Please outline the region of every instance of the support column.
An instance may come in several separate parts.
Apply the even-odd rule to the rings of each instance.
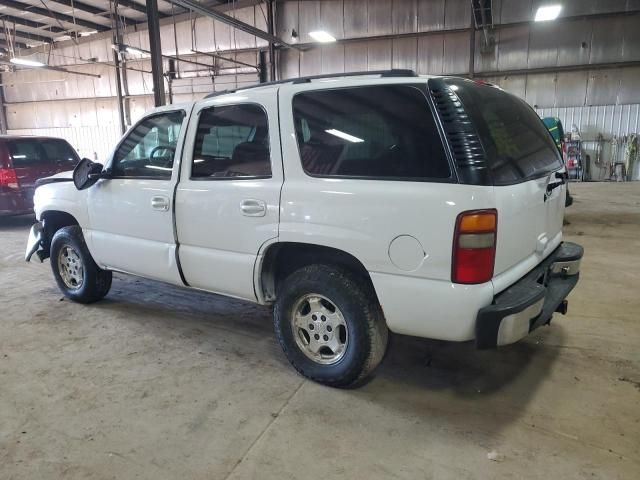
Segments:
[[[6,134],[8,127],[6,113],[5,105],[4,88],[1,84],[0,86],[0,134]]]
[[[270,70],[269,81],[276,81],[276,54],[275,45],[271,40],[269,43],[269,62]],[[275,36],[275,27],[274,4],[274,0],[267,0],[267,26],[269,34]]]
[[[120,63],[119,52],[115,51],[113,53],[115,66],[116,82],[116,88],[118,107],[118,111],[121,134],[125,134],[126,128],[124,106],[124,101],[122,91],[122,79]]]
[[[159,14],[157,0],[146,0],[147,15],[148,21],[149,40],[151,56],[152,75],[153,81],[154,102],[155,106],[161,106],[166,104],[166,100],[164,84],[162,56],[160,35]]]

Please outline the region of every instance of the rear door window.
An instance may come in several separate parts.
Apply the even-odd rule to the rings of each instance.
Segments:
[[[459,79],[447,79],[446,83],[454,90],[475,127],[481,141],[493,179],[494,185],[508,185],[542,177],[562,167],[562,162],[557,148],[549,132],[536,112],[524,101],[497,88]]]
[[[451,178],[451,171],[434,118],[426,98],[421,90],[411,85],[386,85],[335,89],[298,93],[293,100],[293,112],[297,139],[303,170],[313,176],[375,179],[441,181]]]
[[[38,141],[23,139],[18,140],[12,140],[8,143],[9,153],[11,158],[12,164],[14,168],[21,168],[45,164],[49,164],[46,154],[44,150]]]
[[[196,137],[191,176],[192,179],[235,179],[262,178],[271,176],[271,167],[268,122],[267,114],[261,106],[253,104],[234,105],[210,107],[201,111]]]
[[[52,140],[42,140],[40,143],[48,159],[54,163],[62,166],[63,165],[74,166],[80,160],[74,149],[64,140],[50,139]]]

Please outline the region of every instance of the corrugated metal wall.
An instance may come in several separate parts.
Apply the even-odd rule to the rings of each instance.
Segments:
[[[567,132],[571,131],[573,125],[577,126],[580,132],[585,154],[590,156],[591,180],[603,180],[609,178],[610,165],[615,162],[624,162],[623,138],[627,135],[640,132],[640,103],[630,105],[617,105],[549,108],[536,109],[541,117],[559,117]],[[605,139],[602,145],[602,160],[600,165],[596,164],[597,137],[601,133]],[[640,179],[640,164],[636,164],[634,172],[630,172],[632,179],[636,180]],[[611,143],[615,136],[618,142],[618,148],[614,149]]]
[[[115,146],[121,136],[119,126],[115,125],[102,125],[98,126],[86,126],[47,128],[17,129],[11,130],[11,133],[21,135],[39,135],[63,138],[70,142],[76,149],[81,157],[85,157],[94,160],[99,160],[104,161]]]
[[[493,0],[495,46],[489,50],[481,48],[482,33],[476,32],[473,65],[475,75],[525,99],[543,115],[559,116],[568,130],[576,123],[586,140],[593,140],[599,132],[607,139],[638,132],[637,112],[640,101],[640,66],[600,68],[604,64],[640,62],[640,0],[588,0],[564,2],[560,20],[553,22],[530,23],[541,0]],[[309,47],[307,51],[284,50],[280,52],[280,74],[282,78],[329,73],[397,68],[410,68],[421,74],[469,74],[471,52],[471,12],[469,0],[348,0],[280,2],[276,32],[283,39],[291,42],[293,29],[298,33],[298,41]],[[324,46],[312,45],[308,32],[325,29],[338,39],[337,43]],[[545,69],[544,73],[524,72],[528,69]],[[593,153],[593,144],[586,142],[587,153]],[[600,18],[579,17],[594,14],[605,14]],[[621,15],[607,15],[615,12],[629,12]],[[562,70],[577,67],[575,71]]]
[[[105,64],[113,61],[112,41],[110,37],[86,41],[81,39],[79,46],[67,41],[65,46],[57,45],[50,55],[50,64],[74,71],[101,75],[97,78],[39,69],[25,69],[2,75],[9,133],[59,136],[68,140],[76,147],[82,156],[104,160],[120,137],[116,90],[116,78],[113,66]],[[176,62],[180,78],[172,80],[173,103],[179,103],[201,98],[210,92],[254,84],[259,80],[256,70],[217,60],[207,55],[195,55],[192,50],[203,52],[224,52],[224,56],[257,66],[258,48],[266,48],[266,42],[210,18],[200,17],[176,22],[175,26],[171,23],[161,26],[162,52],[168,55],[178,55],[212,67]],[[126,63],[129,67],[150,72],[127,70],[127,102],[130,124],[134,122],[153,106],[151,68],[149,59],[131,59]],[[226,12],[245,22],[266,30],[264,6],[256,6]],[[123,35],[123,42],[127,45],[149,50],[148,32],[144,31],[129,31]],[[210,73],[214,69],[222,74],[212,79]],[[168,60],[164,59],[165,72],[169,69]],[[82,59],[91,59],[92,64]]]
[[[601,14],[605,17],[564,18],[554,22],[529,23],[542,0],[493,0],[496,45],[488,51],[481,48],[481,32],[476,33],[473,64],[475,74],[524,98],[542,114],[555,111],[569,129],[575,122],[587,140],[601,132],[606,138],[637,132],[640,127],[624,112],[636,112],[640,101],[640,66],[601,69],[592,67],[605,63],[640,62],[640,0],[586,0],[563,2],[562,17]],[[471,46],[471,13],[470,0],[302,0],[276,2],[276,33],[286,41],[294,41],[291,31],[296,30],[299,43],[308,44],[305,51],[283,50],[279,52],[279,77],[284,78],[325,73],[396,68],[410,68],[424,74],[468,74]],[[95,58],[98,63],[112,61],[111,39],[102,39],[55,49],[53,64],[101,75],[99,79],[39,70],[29,70],[3,75],[9,126],[15,131],[54,129],[86,151],[103,159],[109,150],[92,139],[108,137],[110,146],[119,138],[114,69],[105,64],[77,65],[76,57]],[[257,64],[257,49],[267,46],[264,41],[208,18],[197,18],[176,23],[162,26],[163,53],[174,55],[185,55],[199,62],[213,65],[211,57],[192,55],[191,48],[207,52],[238,50],[242,53],[226,53],[248,63]],[[174,102],[199,98],[209,91],[256,83],[257,74],[241,69],[233,75],[215,77],[215,84],[203,67],[179,63],[182,79],[173,81]],[[130,116],[132,122],[151,106],[151,74],[127,71]],[[237,18],[266,30],[265,12],[258,6],[235,10]],[[318,29],[327,30],[342,42],[321,46],[311,43],[309,32]],[[124,40],[127,45],[148,49],[147,31],[127,32]],[[128,65],[150,71],[149,60],[141,60]],[[543,72],[521,72],[525,69],[547,69]],[[578,71],[553,71],[577,66]],[[613,12],[630,12],[625,15],[605,15]]]

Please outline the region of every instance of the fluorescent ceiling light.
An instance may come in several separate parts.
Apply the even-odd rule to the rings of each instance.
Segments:
[[[336,129],[327,129],[329,130],[325,130],[325,132],[353,143],[359,143],[364,142],[364,140],[360,138],[351,135]]]
[[[45,66],[45,64],[41,62],[34,60],[28,59],[26,58],[14,57],[10,59],[10,62],[17,65],[33,67],[41,67]]]
[[[147,53],[137,48],[129,46],[126,47],[126,52],[131,54],[135,54],[144,55]]]
[[[559,5],[548,5],[539,7],[536,13],[535,20],[536,22],[541,21],[548,21],[556,19],[559,15],[561,10],[562,10],[562,6],[558,4]]]
[[[309,36],[315,40],[316,41],[322,43],[326,43],[335,42],[336,38],[327,32],[323,30],[318,30],[320,31],[315,31],[309,32]]]

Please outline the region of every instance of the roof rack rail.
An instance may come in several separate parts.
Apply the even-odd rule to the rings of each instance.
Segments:
[[[410,69],[392,69],[388,70],[364,71],[326,74],[293,78],[256,84],[231,90],[226,90],[209,94],[203,98],[210,98],[225,94],[234,93],[240,91],[267,86],[277,85],[289,83],[296,84],[308,83],[314,80],[321,79],[345,77],[375,75],[379,75],[383,78],[394,77],[418,77],[417,73]]]
[[[406,77],[404,76],[415,77],[419,76],[413,70],[407,69],[392,69],[390,70],[364,71],[341,73],[326,74],[296,78],[291,80],[293,84],[307,83],[313,80],[320,79],[344,77],[375,75],[379,75],[383,78],[388,77]]]

